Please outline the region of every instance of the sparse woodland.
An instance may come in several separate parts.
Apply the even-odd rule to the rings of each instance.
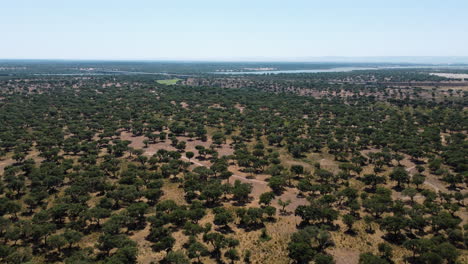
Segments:
[[[285,86],[279,75],[256,77],[249,85],[235,88],[221,88],[214,85],[163,85],[156,82],[154,76],[30,77],[3,77],[0,82],[0,263],[104,263],[108,264],[147,263],[360,263],[364,264],[393,263],[468,263],[468,215],[466,210],[468,174],[467,112],[465,92],[455,92],[451,95],[418,96],[425,89],[405,89],[401,96],[383,96],[389,91],[380,85],[339,84],[339,90],[351,91],[355,96],[312,96],[328,84],[305,81],[306,75]],[[316,78],[346,79],[346,73],[320,75]],[[421,75],[396,72],[394,79],[398,80]],[[360,88],[382,96],[358,96]],[[307,89],[309,93],[273,87],[291,87]]]

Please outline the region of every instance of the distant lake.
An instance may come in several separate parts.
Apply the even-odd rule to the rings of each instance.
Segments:
[[[260,71],[250,71],[242,72],[244,71],[236,72],[232,71],[232,72],[227,71],[225,72],[209,72],[212,74],[240,75],[249,74],[259,74],[257,75],[266,74],[271,74],[294,73],[309,73],[332,72],[348,72],[356,70],[376,70],[380,68],[368,68],[350,67],[342,68],[321,69],[289,70],[282,70]],[[145,74],[143,75],[152,74],[157,75],[161,74],[163,75],[167,75],[167,73],[153,73],[141,72],[119,71],[111,71],[109,72],[100,72],[92,73],[94,72],[82,73],[47,73],[35,74],[33,75],[46,76],[89,76],[112,75],[116,75],[121,74],[132,75]],[[172,75],[177,75],[176,73]]]
[[[122,71],[101,71],[97,72],[88,72],[68,73],[45,73],[35,74],[33,75],[46,76],[92,76],[113,75],[125,75],[123,74],[132,75],[143,75],[147,74],[152,75],[167,75],[167,73],[154,73],[142,72]]]
[[[325,69],[313,69],[291,70],[287,70],[253,71],[249,71],[233,72],[235,71],[227,72],[229,71],[223,72],[210,72],[213,74],[239,75],[252,74],[258,75],[265,74],[283,74],[306,73],[311,73],[334,72],[348,72],[358,70],[371,70],[394,69],[409,69],[432,68],[436,69],[445,68],[465,68],[467,67],[453,66],[383,66],[379,67],[340,67]]]
[[[360,70],[372,70],[395,69],[468,69],[468,66],[444,66],[440,65],[426,66],[416,66],[390,66],[368,67],[339,67],[324,69],[310,69],[288,70],[270,70],[248,71],[228,71],[206,72],[210,74],[231,75],[251,75],[274,74],[315,73],[338,72],[348,72]],[[104,71],[88,72],[64,73],[37,73],[32,75],[45,76],[90,76],[113,75],[156,75],[179,76],[184,76],[188,77],[192,76],[196,76],[199,74],[182,74],[162,72],[156,72],[122,71],[116,70],[108,71],[102,70]]]
[[[351,67],[338,67],[340,68],[320,69],[314,69],[292,70],[280,70],[260,71],[256,71],[234,72],[227,72],[229,71],[223,72],[213,72],[211,73],[218,74],[231,74],[235,75],[252,74],[272,74],[293,73],[310,73],[331,72],[347,72],[355,70],[374,70],[379,68],[373,68]]]

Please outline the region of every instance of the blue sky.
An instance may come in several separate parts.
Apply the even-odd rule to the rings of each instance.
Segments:
[[[217,1],[207,0],[92,0],[67,1],[63,0],[0,0],[0,58],[47,59],[202,59],[206,60],[267,59],[287,59],[328,56],[468,56],[468,0],[390,0],[340,0],[302,1],[298,0],[278,1],[248,0]]]

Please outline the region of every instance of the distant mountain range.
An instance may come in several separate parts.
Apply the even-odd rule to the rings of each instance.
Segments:
[[[269,63],[281,63],[285,62],[300,63],[384,63],[399,64],[450,65],[468,65],[468,56],[358,56],[320,56],[298,57],[259,57],[228,57],[206,58],[168,58],[170,57],[147,59],[52,59],[4,59],[0,58],[0,63],[10,62],[113,62],[117,61],[122,62],[186,62],[190,63],[203,62],[237,62],[260,63],[264,62]]]
[[[468,56],[362,56],[358,57],[348,56],[317,56],[313,57],[253,57],[231,58],[220,58],[215,60],[209,59],[199,59],[202,61],[218,61],[259,62],[319,62],[342,63],[398,63],[421,64],[435,64],[439,65],[444,64],[448,65],[459,64],[468,64]]]
[[[348,57],[333,56],[329,57],[311,57],[301,58],[305,61],[330,62],[378,62],[399,63],[403,63],[442,64],[468,64],[468,56],[396,56],[362,57]]]

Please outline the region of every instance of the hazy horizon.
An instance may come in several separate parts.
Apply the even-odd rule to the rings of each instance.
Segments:
[[[0,58],[0,62],[17,61],[44,61],[71,62],[75,61],[80,62],[108,62],[120,62],[174,62],[179,63],[183,62],[190,63],[207,63],[211,62],[218,63],[228,62],[237,63],[329,63],[333,64],[338,63],[364,63],[377,64],[381,63],[396,64],[432,64],[437,65],[468,64],[468,56],[363,56],[357,57],[335,56],[325,56],[321,57],[284,58],[264,57],[225,58],[221,57],[216,59],[204,58],[166,58],[144,59],[134,59],[130,58],[126,59],[104,59],[82,58],[43,58],[39,59],[29,58]]]

